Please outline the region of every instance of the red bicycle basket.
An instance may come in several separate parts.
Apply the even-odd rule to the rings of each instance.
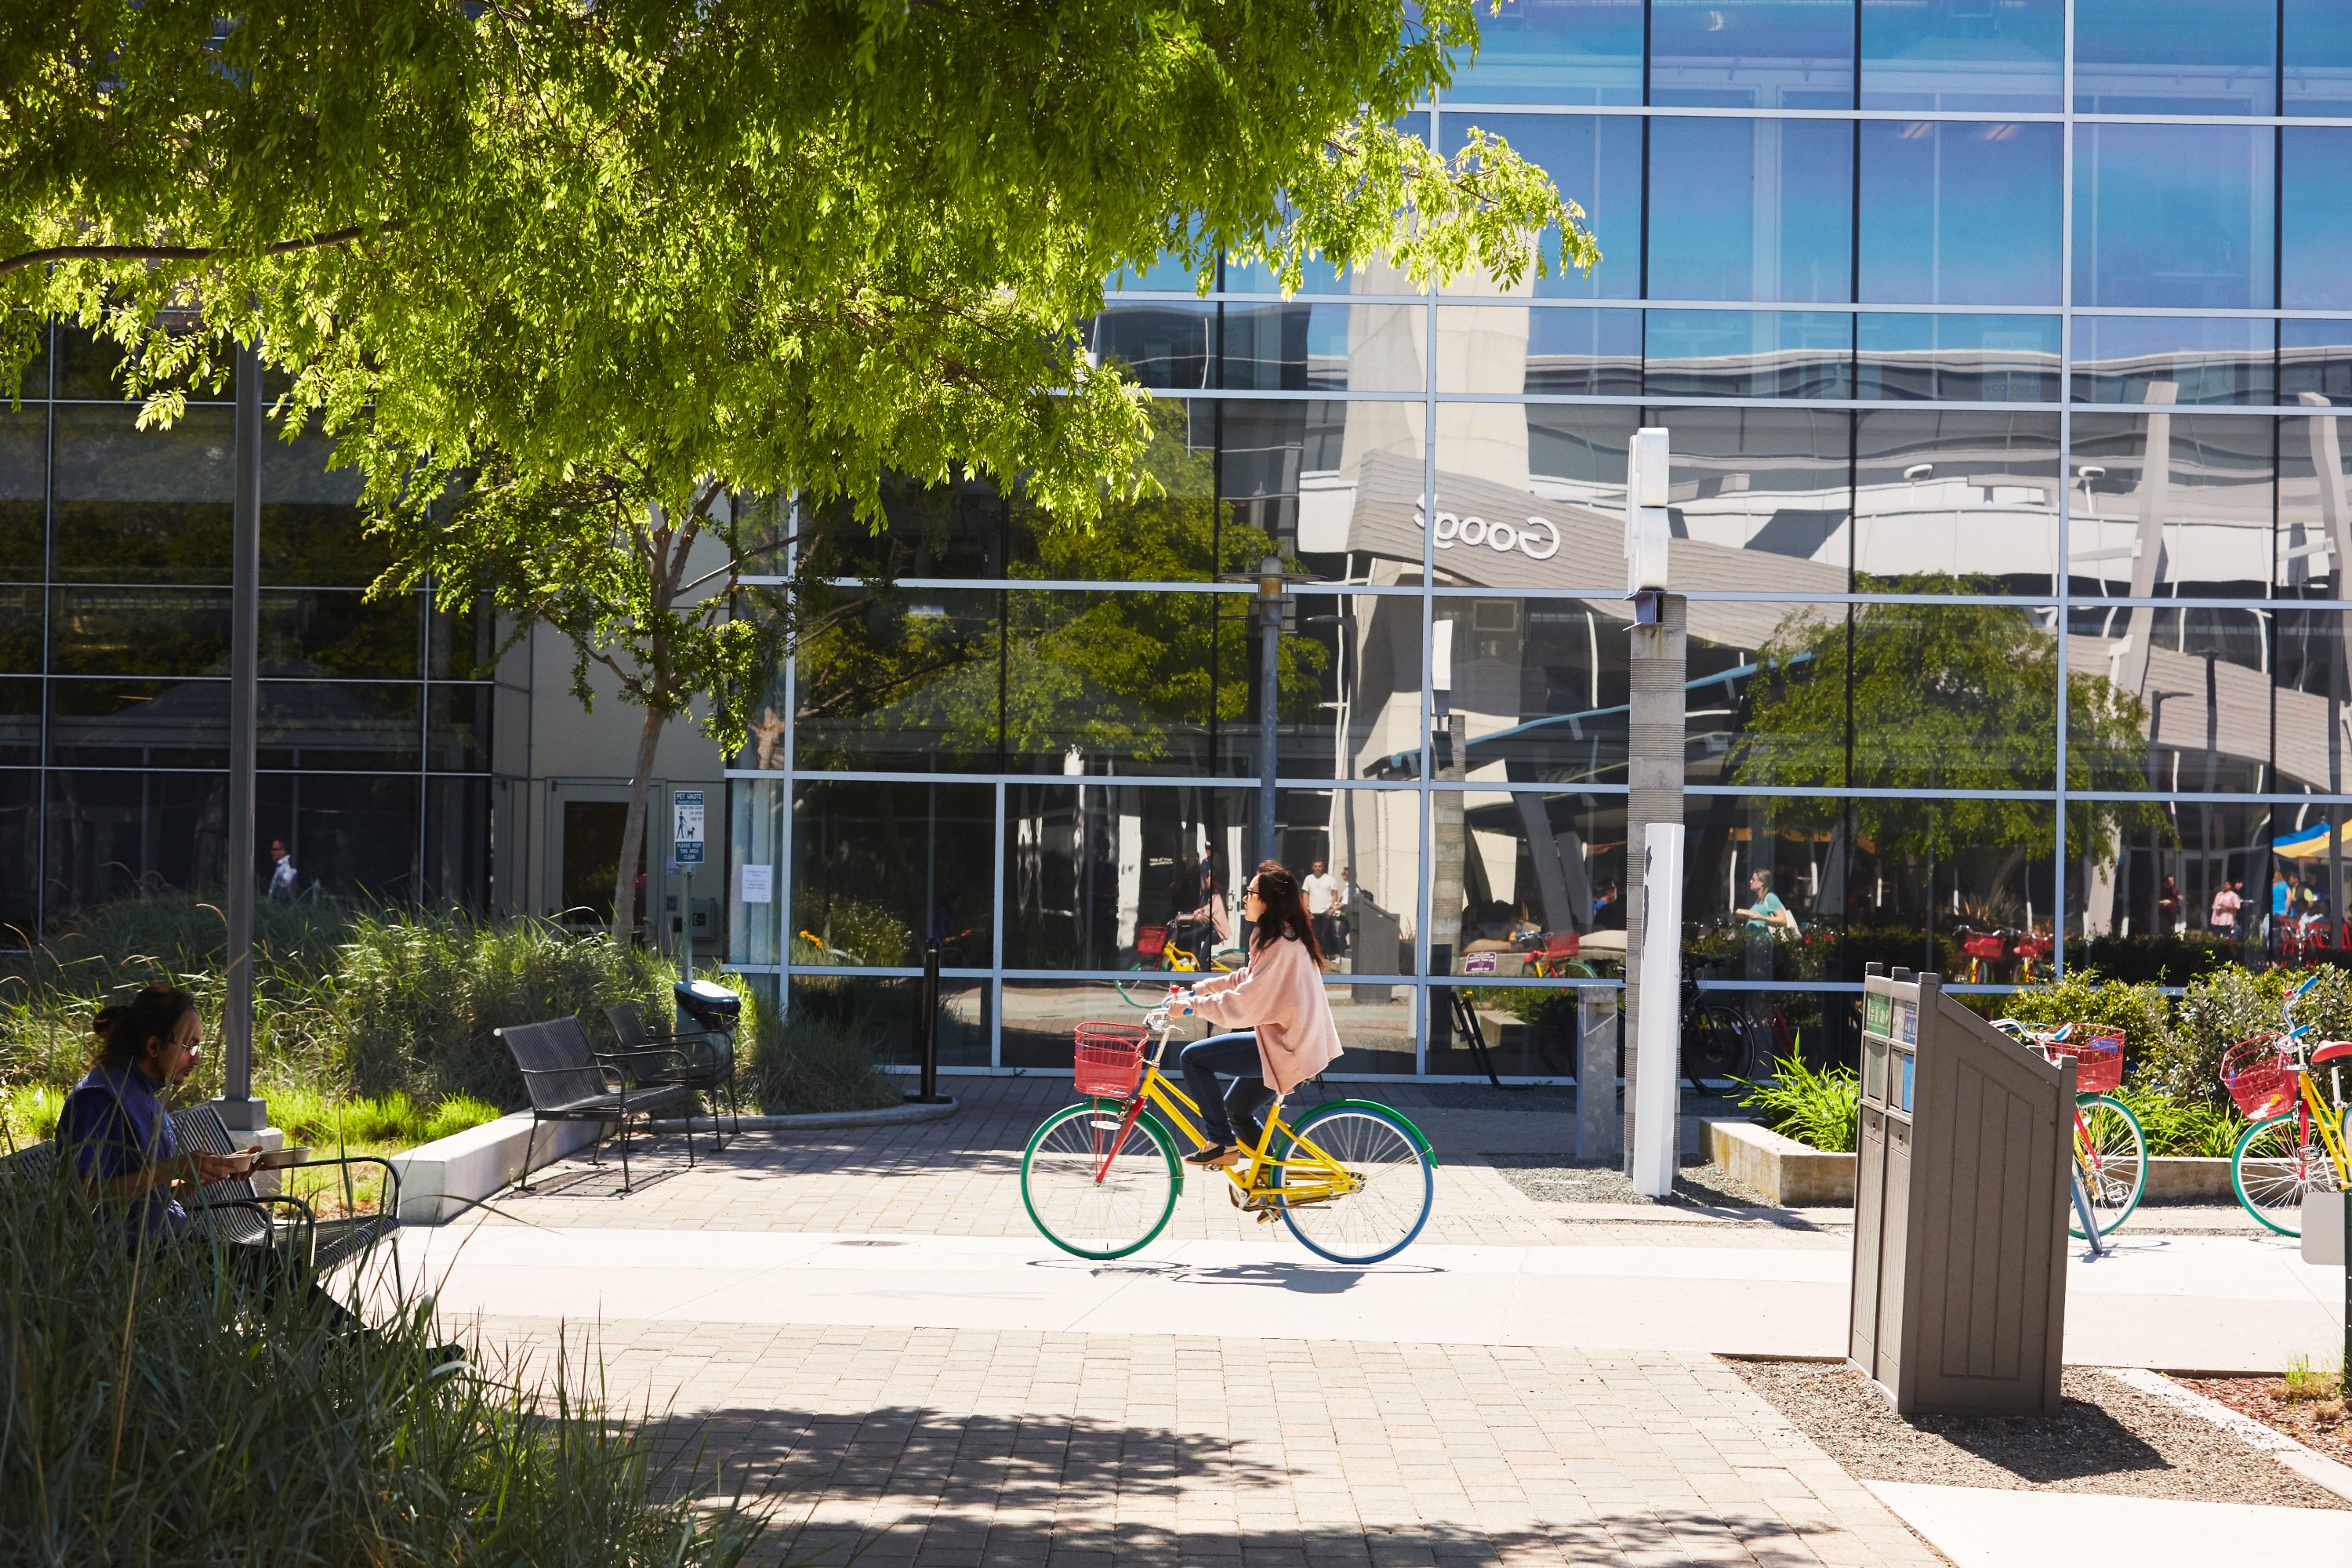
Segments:
[[[2297,1093],[2296,1073],[2277,1036],[2264,1034],[2236,1044],[2224,1052],[2220,1078],[2242,1115],[2251,1121],[2276,1114],[2293,1106]]]
[[[2066,1039],[2043,1042],[2053,1059],[2070,1055],[2077,1059],[2077,1093],[2104,1093],[2120,1087],[2123,1075],[2125,1033],[2118,1029],[2103,1029],[2076,1026]]]
[[[1076,1027],[1074,1074],[1076,1091],[1089,1098],[1125,1099],[1133,1094],[1140,1079],[1147,1031],[1140,1025],[1087,1021]]]
[[[1170,929],[1160,926],[1140,926],[1137,929],[1135,946],[1139,956],[1142,958],[1153,958],[1160,956],[1165,950]]]
[[[1997,933],[1978,933],[1965,937],[1962,944],[1964,952],[1969,957],[1981,960],[1997,961],[2003,957],[2006,950],[2004,939]]]

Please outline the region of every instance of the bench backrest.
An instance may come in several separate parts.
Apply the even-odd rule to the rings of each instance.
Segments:
[[[494,1033],[506,1045],[523,1077],[534,1107],[544,1110],[610,1093],[610,1087],[602,1069],[596,1065],[590,1042],[577,1016],[565,1017],[497,1029]]]
[[[0,1182],[35,1182],[54,1179],[59,1171],[58,1145],[51,1141],[24,1146],[0,1158]]]
[[[249,1178],[205,1184],[200,1190],[201,1208],[191,1212],[197,1224],[218,1239],[234,1242],[266,1242],[271,1234],[268,1220],[257,1205],[257,1191]],[[235,1155],[240,1150],[212,1102],[196,1102],[171,1113],[176,1139],[180,1148],[220,1155]]]

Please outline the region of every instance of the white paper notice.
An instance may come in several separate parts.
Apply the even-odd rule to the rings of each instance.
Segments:
[[[769,865],[746,863],[741,868],[741,900],[747,904],[766,904],[772,902],[772,893],[773,868]]]

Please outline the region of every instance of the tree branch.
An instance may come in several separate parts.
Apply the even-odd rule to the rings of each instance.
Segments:
[[[233,247],[119,245],[55,247],[24,253],[0,260],[0,278],[27,268],[82,259],[103,260],[200,261],[235,253]],[[340,247],[374,232],[398,227],[394,223],[355,226],[270,243],[253,254],[271,258],[312,249]]]

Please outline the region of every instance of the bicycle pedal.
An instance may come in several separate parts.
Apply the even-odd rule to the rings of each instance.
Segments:
[[[1262,1225],[1273,1223],[1276,1217],[1275,1213],[1270,1209],[1260,1209],[1257,1214],[1257,1222]]]

